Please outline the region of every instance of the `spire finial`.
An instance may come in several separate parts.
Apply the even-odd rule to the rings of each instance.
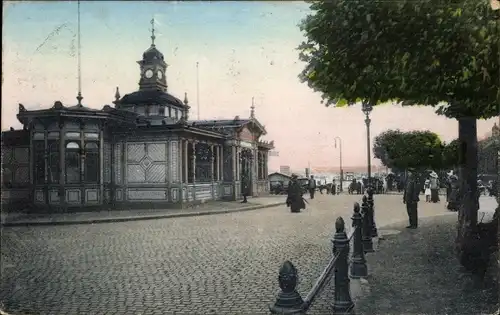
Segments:
[[[187,106],[189,102],[188,101],[187,92],[185,92],[184,103],[186,106]]]
[[[83,106],[81,102],[83,100],[83,96],[82,96],[81,92],[78,92],[78,94],[76,98],[78,101],[78,106],[81,106],[79,107]]]
[[[152,26],[152,34],[151,36],[152,42],[151,46],[155,46],[155,43],[154,42],[156,37],[155,36],[155,30],[154,26],[155,22],[154,17],[153,17],[150,22]]]
[[[115,95],[115,101],[118,101],[120,98],[119,88],[117,85]]]
[[[255,118],[255,108],[254,101],[254,97],[252,97],[251,113],[251,117],[252,119]]]

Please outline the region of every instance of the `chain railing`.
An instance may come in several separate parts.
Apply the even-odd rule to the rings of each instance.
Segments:
[[[278,279],[280,290],[276,302],[269,307],[272,314],[305,314],[313,304],[315,299],[327,284],[329,279],[333,276],[335,297],[333,304],[334,314],[349,314],[354,312],[354,304],[350,292],[350,279],[359,279],[368,277],[365,253],[374,252],[372,238],[378,235],[373,216],[373,194],[369,192],[367,196],[363,196],[361,208],[358,202],[354,204],[353,214],[351,218],[353,229],[347,234],[344,220],[341,216],[336,219],[335,226],[335,233],[332,241],[333,245],[332,251],[333,255],[307,295],[304,300],[297,291],[298,273],[291,261],[285,261],[280,269]],[[353,249],[351,254],[350,247],[351,240]]]

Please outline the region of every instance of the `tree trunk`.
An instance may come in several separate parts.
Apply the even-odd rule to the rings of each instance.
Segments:
[[[474,250],[471,245],[474,244],[473,238],[477,223],[478,202],[477,181],[478,148],[477,141],[477,124],[475,118],[462,118],[458,120],[459,122],[459,166],[460,200],[461,200],[458,213],[457,235],[456,244],[458,257],[463,264]]]

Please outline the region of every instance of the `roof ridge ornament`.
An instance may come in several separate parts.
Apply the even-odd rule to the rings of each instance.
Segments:
[[[119,88],[117,85],[115,95],[115,102],[118,102],[121,96],[120,95]]]
[[[251,113],[250,117],[251,119],[255,119],[255,108],[254,101],[254,97],[252,97]]]
[[[55,101],[53,106],[52,108],[57,110],[61,109],[65,108],[64,107],[61,101]]]

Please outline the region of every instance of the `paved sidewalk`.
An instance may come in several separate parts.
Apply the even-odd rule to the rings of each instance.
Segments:
[[[369,270],[368,281],[359,285],[361,294],[356,300],[356,314],[490,314],[499,309],[498,293],[499,293],[497,265],[490,269],[483,287],[474,289],[469,278],[461,273],[459,264],[454,252],[454,239],[456,231],[456,218],[452,216],[440,216],[422,219],[418,230],[406,230],[402,224],[394,224],[381,229],[394,231],[393,235],[386,236],[384,240],[380,242],[377,252],[367,255],[367,263]]]
[[[496,197],[485,196],[481,196],[479,200],[479,206],[480,208],[478,212],[478,222],[491,222],[493,218],[493,215],[495,211],[498,206],[498,204],[495,198]]]
[[[194,207],[183,209],[118,210],[113,210],[93,212],[62,213],[48,214],[21,214],[17,213],[7,214],[2,213],[1,222],[3,226],[47,225],[91,224],[95,223],[118,222],[182,217],[208,215],[246,211],[254,210],[273,207],[285,204],[286,196],[271,196],[267,197],[249,198],[248,203],[244,204],[239,201],[211,201]]]

